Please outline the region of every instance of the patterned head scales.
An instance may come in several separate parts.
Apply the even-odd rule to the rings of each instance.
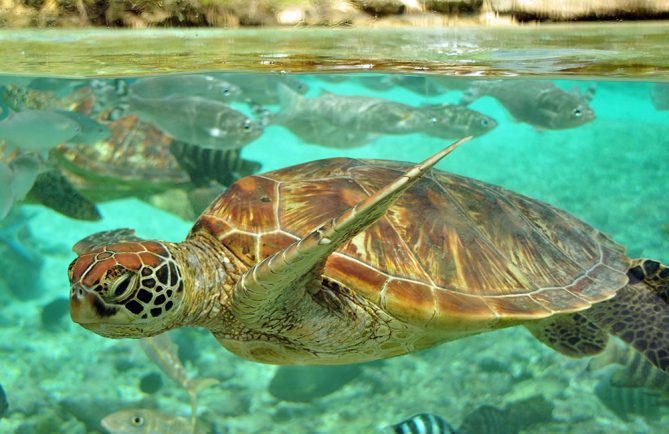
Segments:
[[[181,271],[165,244],[155,241],[117,243],[93,249],[82,254],[70,264],[68,271],[71,286],[70,295],[71,318],[84,327],[105,337],[144,337],[154,335],[167,330],[175,308],[183,297],[183,281]]]

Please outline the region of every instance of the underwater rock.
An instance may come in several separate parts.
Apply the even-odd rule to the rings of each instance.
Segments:
[[[41,321],[44,328],[49,329],[58,326],[69,311],[69,300],[63,297],[59,297],[44,305],[41,312]]]
[[[330,394],[340,389],[358,376],[362,370],[362,365],[357,364],[353,365],[317,366],[279,366],[269,386],[269,393],[279,400],[291,402],[309,402],[313,400]]]
[[[163,384],[162,378],[160,374],[156,372],[152,372],[145,375],[140,379],[139,387],[141,391],[147,394],[154,394],[162,388]]]
[[[8,414],[9,406],[6,394],[1,384],[0,386],[0,419],[4,418]]]

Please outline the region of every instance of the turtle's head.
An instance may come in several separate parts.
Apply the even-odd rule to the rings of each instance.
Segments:
[[[176,314],[183,299],[184,284],[181,272],[166,243],[154,241],[140,241],[136,242],[122,242],[95,248],[82,254],[69,265],[68,273],[71,287],[70,292],[70,306],[72,319],[84,327],[102,336],[114,338],[130,337],[137,338],[152,336],[163,332],[174,326]]]

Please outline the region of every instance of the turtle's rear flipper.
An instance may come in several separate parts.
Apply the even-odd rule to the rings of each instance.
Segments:
[[[603,329],[619,337],[644,355],[652,364],[665,372],[669,373],[669,272],[666,267],[656,261],[648,260],[640,260],[628,270],[629,284],[619,290],[614,298],[594,305],[581,313]]]
[[[572,357],[578,357],[591,356],[602,352],[606,347],[609,334],[580,313],[553,316],[546,319],[526,324],[526,326],[537,339],[562,354]]]
[[[101,215],[95,203],[86,198],[74,188],[60,170],[52,169],[39,174],[36,179],[29,193],[29,198],[48,207],[55,211],[72,218],[92,221],[101,219]]]
[[[170,145],[170,150],[183,170],[187,172],[193,184],[197,186],[208,186],[211,180],[216,181],[225,186],[229,186],[239,178],[250,175],[259,171],[261,166],[258,162],[241,159],[241,149],[233,149],[223,150],[206,148],[175,140]]]

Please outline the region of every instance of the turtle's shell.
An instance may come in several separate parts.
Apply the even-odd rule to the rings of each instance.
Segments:
[[[477,180],[433,170],[400,196],[385,216],[340,248],[327,260],[323,278],[333,280],[370,300],[401,321],[423,327],[470,328],[473,323],[506,324],[550,316],[555,313],[579,311],[610,297],[628,282],[626,272],[629,262],[622,247],[600,232],[565,212],[541,202]],[[406,163],[338,158],[316,161],[241,179],[220,196],[201,216],[192,233],[205,228],[212,232],[246,264],[251,265],[296,241],[389,183],[412,166]]]
[[[98,192],[111,188],[141,192],[162,191],[166,188],[189,182],[189,176],[179,165],[169,148],[172,139],[150,124],[139,121],[135,115],[127,115],[107,124],[111,131],[111,136],[107,139],[94,144],[66,145],[59,147],[54,155],[72,183],[80,190]],[[106,193],[113,197],[98,198],[101,200],[114,198],[111,191]]]

